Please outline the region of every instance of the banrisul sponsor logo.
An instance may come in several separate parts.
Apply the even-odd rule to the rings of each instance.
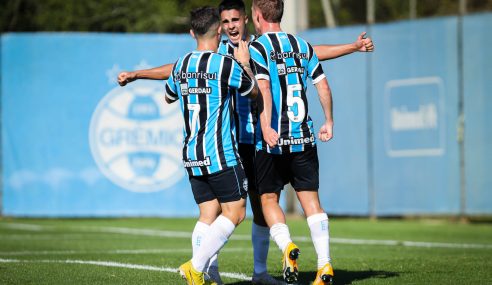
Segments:
[[[166,104],[164,98],[164,86],[160,83],[149,81],[135,82],[125,87],[117,87],[112,90],[99,102],[92,116],[89,134],[90,148],[95,161],[103,174],[115,184],[125,189],[136,192],[153,192],[163,190],[172,186],[183,178],[184,174],[181,161],[182,133],[182,120],[178,104]]]

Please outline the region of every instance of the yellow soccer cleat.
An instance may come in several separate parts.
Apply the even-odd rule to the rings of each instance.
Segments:
[[[288,248],[284,251],[283,260],[283,275],[284,279],[287,284],[292,284],[297,282],[298,276],[298,269],[297,260],[301,251],[299,249],[294,243],[290,242],[287,247]]]
[[[320,270],[318,270],[316,278],[312,285],[332,285],[333,279],[334,274],[332,266],[330,263],[326,263]]]
[[[183,279],[185,279],[188,285],[216,285],[217,283],[207,280],[205,280],[205,274],[202,272],[197,271],[193,266],[191,260],[179,266],[179,272]]]

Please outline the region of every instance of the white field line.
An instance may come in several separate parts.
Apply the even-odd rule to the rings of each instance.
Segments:
[[[334,238],[330,238],[330,243],[337,244],[368,245],[400,246],[409,247],[438,248],[475,249],[492,249],[492,244],[457,243],[427,242],[408,241],[388,240],[357,239],[341,238]],[[143,229],[116,227],[68,227],[72,230],[80,230],[88,232],[110,233],[159,237],[186,238],[191,238],[191,232],[157,230],[151,229]],[[0,226],[10,228],[21,229],[29,231],[39,231],[45,229],[56,229],[56,227],[50,226],[42,226],[25,224],[5,223],[0,223]],[[234,240],[243,240],[241,241],[251,240],[251,235],[232,234],[231,239]],[[311,238],[306,236],[295,236],[291,238],[298,242],[311,242]]]
[[[178,273],[178,268],[161,267],[146,265],[132,264],[115,262],[107,261],[99,261],[77,260],[69,260],[71,259],[63,260],[30,260],[8,259],[4,259],[0,258],[0,263],[56,263],[71,264],[94,265],[98,266],[111,267],[122,268],[144,270],[165,272]],[[221,276],[241,280],[247,281],[251,281],[251,278],[245,275],[246,274],[237,273],[221,272]]]
[[[38,255],[72,255],[95,254],[119,254],[123,255],[144,254],[154,254],[177,253],[192,253],[191,247],[186,249],[137,249],[133,250],[129,249],[105,250],[99,251],[89,251],[71,250],[39,251],[10,251],[0,252],[0,256],[15,256]],[[248,252],[252,251],[252,247],[239,247],[237,248],[225,248],[221,249],[221,252]]]

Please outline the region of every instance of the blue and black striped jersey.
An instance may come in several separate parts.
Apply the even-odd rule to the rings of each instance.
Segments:
[[[175,64],[171,75],[166,84],[166,97],[172,101],[180,100],[181,108],[185,122],[183,132],[184,136],[183,151],[183,162],[190,176],[200,176],[214,173],[238,164],[237,142],[235,135],[235,122],[231,120],[233,111],[231,99],[233,90],[244,96],[249,94],[254,86],[253,79],[249,77],[237,61],[231,57],[225,56],[209,51],[194,51],[180,58]]]
[[[240,96],[235,92],[233,106],[234,104],[234,117],[235,119],[239,143],[244,144],[254,144],[255,141],[254,130],[256,123],[256,101],[244,96]],[[234,56],[234,49],[236,46],[228,39],[221,41],[218,49],[218,53],[223,55],[227,55]],[[256,36],[250,35],[250,41],[254,40]]]
[[[255,75],[258,80],[270,80],[272,99],[271,126],[279,135],[278,146],[271,149],[263,139],[260,124],[256,127],[256,148],[275,154],[298,152],[302,151],[315,145],[315,135],[312,121],[309,115],[308,103],[306,94],[307,78],[311,78],[314,85],[324,79],[325,75],[317,57],[311,45],[301,38],[282,32],[266,33],[250,44],[250,52],[254,65]]]

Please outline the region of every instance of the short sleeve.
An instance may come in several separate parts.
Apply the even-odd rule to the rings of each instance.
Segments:
[[[313,84],[316,84],[326,77],[323,71],[323,69],[316,54],[315,53],[313,48],[308,42],[309,54],[308,71],[308,75],[312,80]]]
[[[249,48],[250,52],[251,60],[253,64],[253,69],[255,73],[256,80],[270,80],[270,75],[268,65],[268,59],[265,47],[259,42],[255,41],[251,43]]]
[[[166,82],[165,90],[165,94],[169,101],[173,102],[178,100],[179,98],[177,92],[176,84],[174,80],[174,74],[176,66],[176,64],[173,68],[170,76]]]
[[[254,87],[254,82],[253,80],[244,69],[236,60],[232,59],[232,76],[231,80],[230,85],[237,88],[238,91],[241,96],[246,96],[250,94]]]

